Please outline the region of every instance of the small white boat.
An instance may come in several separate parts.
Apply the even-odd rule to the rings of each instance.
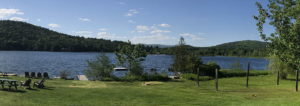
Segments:
[[[128,69],[124,67],[116,67],[115,69],[114,67],[112,74],[117,77],[123,77],[127,75],[128,71]]]
[[[77,75],[75,78],[75,80],[87,81],[89,79],[84,75]]]

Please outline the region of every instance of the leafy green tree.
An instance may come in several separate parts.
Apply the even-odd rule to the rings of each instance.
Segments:
[[[189,62],[188,66],[187,66],[190,71],[189,73],[197,73],[197,69],[200,68],[203,63],[200,57],[198,57],[200,56],[194,53],[191,53],[188,57],[189,61],[188,64]],[[201,70],[202,69],[198,70],[201,71]]]
[[[215,76],[215,71],[216,69],[220,70],[221,68],[219,65],[214,62],[209,62],[206,64],[201,64],[199,67],[200,71],[199,69],[201,75],[210,76]]]
[[[126,62],[129,69],[129,73],[132,75],[138,75],[136,76],[142,75],[143,71],[140,65],[140,62],[144,60],[144,57],[146,57],[146,52],[140,44],[136,45],[132,45],[130,41],[129,40],[127,45],[120,46],[118,51],[116,52],[116,56],[118,60],[119,65],[124,66],[126,66]]]
[[[259,14],[258,16],[254,16],[254,17],[257,21],[258,30],[262,39],[268,42],[269,42],[268,47],[270,54],[274,55],[280,59],[280,61],[286,63],[295,70],[296,70],[300,69],[300,38],[300,4],[300,0],[269,0],[269,4],[267,5],[267,9],[264,8],[263,5],[257,2],[256,4],[258,8]],[[269,35],[268,35],[264,33],[264,29],[265,25],[268,22],[275,30],[275,31]]]
[[[59,73],[60,78],[63,79],[68,79],[68,78],[71,73],[70,71],[66,70],[61,70]]]
[[[274,55],[270,57],[269,60],[270,60],[268,68],[274,73],[277,73],[279,70],[280,74],[279,74],[281,79],[287,79],[289,73],[290,74],[294,74],[293,69],[286,64],[287,63],[282,62],[279,58]]]
[[[111,77],[111,73],[113,70],[114,65],[113,65],[109,59],[109,57],[108,57],[103,53],[101,53],[96,59],[95,61],[88,61],[88,66],[89,66],[87,70],[85,70],[85,74],[90,78],[91,78],[95,80],[103,80],[105,78],[109,78]]]
[[[140,64],[140,62],[136,62],[136,61],[132,63],[131,66],[129,75],[142,76],[143,74],[143,68]]]
[[[189,58],[189,53],[183,37],[181,37],[178,44],[175,48],[173,52],[174,52],[174,62],[172,66],[173,70],[173,72],[174,70],[176,75],[178,73],[176,72],[181,72],[185,73],[190,71],[189,68],[189,61],[188,56]]]

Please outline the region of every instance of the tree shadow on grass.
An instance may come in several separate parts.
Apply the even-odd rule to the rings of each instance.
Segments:
[[[25,92],[27,91],[23,90],[18,89],[18,90],[5,88],[1,90],[4,91],[15,93],[27,93]]]
[[[250,90],[218,90],[218,92],[219,92],[232,93],[230,92],[234,93],[235,91],[235,93],[240,92],[241,93],[254,92]]]
[[[185,80],[176,80],[172,79],[174,80],[162,81],[160,82],[185,82]]]
[[[283,80],[293,81],[296,81],[296,79],[288,78],[286,79]]]
[[[26,88],[26,90],[35,91],[40,91],[38,89],[32,88]]]
[[[40,89],[49,90],[54,90],[55,87],[45,87],[43,88]]]

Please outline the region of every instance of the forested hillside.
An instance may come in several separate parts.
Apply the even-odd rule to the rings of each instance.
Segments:
[[[116,50],[118,46],[124,44],[125,42],[105,40],[103,39],[88,38],[72,36],[65,34],[56,32],[48,29],[23,22],[12,21],[2,20],[4,21],[0,21],[0,50],[19,50],[42,51],[95,51],[112,52]]]
[[[266,48],[267,44],[266,42],[256,41],[250,40],[246,40],[244,41],[240,41],[225,43],[220,45],[209,47],[196,47],[188,46],[187,44],[187,48],[192,52],[193,51],[197,54],[203,56],[250,56],[259,57],[263,57],[267,56],[267,52]],[[173,47],[169,48],[163,48],[161,49],[161,53],[170,54],[172,54],[173,50]]]
[[[15,21],[2,20],[0,23],[0,50],[15,50],[38,51],[74,51],[87,52],[91,51],[106,52],[112,52],[116,51],[119,46],[127,43],[125,42],[119,41],[103,40],[105,39],[88,38],[73,36],[57,32],[38,26],[33,25],[28,23]],[[266,56],[266,47],[267,43],[258,41],[252,41],[248,40],[246,41],[242,41],[232,42],[210,47],[197,47],[187,46],[190,51],[203,56],[258,56],[263,57],[261,56]],[[159,54],[172,54],[174,46],[173,47],[167,46],[161,48],[157,45],[144,45],[143,47],[148,53]]]
[[[244,40],[246,41],[241,41],[226,43],[219,45],[211,47],[201,48],[198,51],[199,54],[202,55],[210,55],[227,56],[260,56],[258,57],[266,56],[267,54],[266,48],[267,44],[266,42],[256,41],[248,40]]]

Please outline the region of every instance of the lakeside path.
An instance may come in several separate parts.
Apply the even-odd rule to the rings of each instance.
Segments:
[[[195,82],[185,80],[165,82],[150,82],[154,84],[145,86],[142,82],[112,82],[90,81],[78,81],[54,79],[45,81],[47,88],[45,89],[25,90],[21,88],[22,92],[12,92],[1,90],[0,89],[1,101],[0,105],[6,106],[10,105],[19,106],[26,106],[41,105],[45,106],[74,105],[79,106],[124,105],[181,105],[188,106],[186,105],[221,106],[230,106],[234,105],[239,106],[255,106],[260,105],[265,106],[288,105],[300,105],[300,92],[295,92],[294,88],[295,82],[291,80],[287,80],[281,81],[281,85],[276,86],[275,77],[270,75],[265,76],[258,76],[250,77],[249,88],[245,88],[245,77],[223,78],[219,80],[219,90],[217,93],[214,89],[214,80],[208,81],[201,81],[199,88],[195,86]],[[24,78],[16,77],[10,77],[11,79],[24,80]]]

